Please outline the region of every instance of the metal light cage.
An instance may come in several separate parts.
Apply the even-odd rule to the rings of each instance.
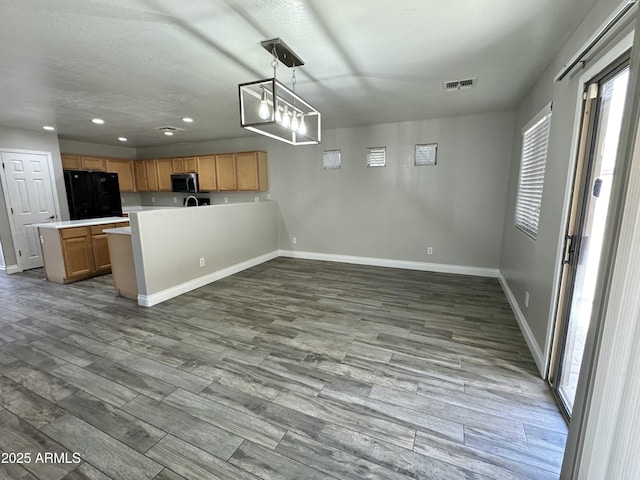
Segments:
[[[307,145],[321,143],[321,116],[320,112],[294,92],[274,78],[239,84],[240,118],[242,127],[253,132],[273,138],[291,145]],[[306,128],[306,133],[291,128],[284,125],[276,119],[276,113],[279,109],[281,118],[287,111],[291,115],[294,111],[300,124],[303,120]],[[268,118],[261,118],[260,111],[263,101],[263,113],[267,113],[264,108],[268,108]]]

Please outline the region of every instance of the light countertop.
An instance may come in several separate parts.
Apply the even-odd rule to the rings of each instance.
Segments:
[[[129,226],[130,227],[126,227],[112,228],[103,230],[104,233],[111,234],[131,235],[131,227]]]
[[[34,224],[33,227],[54,229],[60,229],[76,227],[91,226],[114,223],[130,222],[127,217],[102,217],[104,218],[99,218],[76,220]]]

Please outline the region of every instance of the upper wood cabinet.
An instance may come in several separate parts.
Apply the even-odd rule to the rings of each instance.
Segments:
[[[96,157],[80,156],[81,165],[81,169],[85,170],[98,171],[106,171],[106,159],[101,157]]]
[[[79,170],[82,168],[80,158],[78,155],[61,154],[62,166],[63,170]]]
[[[237,190],[235,162],[235,154],[223,154],[215,156],[216,166],[216,171],[218,190],[223,191],[232,191]]]
[[[217,190],[218,186],[216,168],[216,155],[208,155],[206,156],[193,157],[196,159],[196,167],[195,171],[198,173],[199,185],[199,189],[204,192],[208,192]]]
[[[121,192],[135,192],[136,190],[133,161],[124,159],[116,159],[106,158],[106,171],[112,173],[118,173],[118,178],[119,188]]]
[[[156,159],[156,167],[158,183],[158,191],[172,191],[171,178],[171,174],[174,172],[173,167],[173,159],[171,158]]]
[[[159,187],[157,165],[155,164],[158,162],[154,159],[148,159],[144,161],[145,169],[146,173],[146,177],[148,184],[148,191],[158,191]]]
[[[96,157],[67,154],[61,154],[63,169],[68,170],[80,169],[85,170],[113,172],[118,174],[120,191],[125,192],[137,192],[172,191],[171,174],[177,173],[196,172],[199,176],[199,184],[201,192],[226,191],[268,191],[267,154],[262,151],[245,152],[224,154],[139,160]]]
[[[237,190],[244,191],[266,191],[268,188],[267,162],[266,152],[257,151],[255,152],[244,152],[235,154],[236,179],[237,185]]]
[[[184,173],[186,172],[184,159],[181,157],[170,158],[172,167],[172,173]]]
[[[146,170],[144,161],[140,160],[136,161],[132,161],[133,165],[136,187],[137,191],[141,192],[145,192],[149,189]]]
[[[198,159],[199,157],[192,156],[190,157],[185,157],[183,158],[184,164],[184,172],[198,172]]]

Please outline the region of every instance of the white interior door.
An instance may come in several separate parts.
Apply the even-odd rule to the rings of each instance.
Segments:
[[[57,217],[57,206],[50,168],[50,161],[48,153],[36,153],[0,151],[5,181],[5,196],[12,229],[12,236],[18,262],[18,267],[23,270],[42,267],[43,263],[37,229],[31,226],[34,224],[54,221]]]

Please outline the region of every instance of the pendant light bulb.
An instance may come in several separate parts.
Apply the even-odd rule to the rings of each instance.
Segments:
[[[298,115],[294,110],[292,113],[291,129],[294,131],[297,131],[299,127]]]
[[[265,89],[263,89],[259,110],[258,114],[261,119],[265,120],[269,118],[271,116],[269,107],[267,99],[267,94]]]
[[[298,132],[299,133],[303,135],[306,135],[307,131],[306,124],[304,119],[304,115],[301,114],[300,119],[300,121],[298,129],[297,128]]]
[[[282,121],[282,125],[286,128],[289,128],[291,124],[291,121],[287,105],[285,105],[284,110]]]

